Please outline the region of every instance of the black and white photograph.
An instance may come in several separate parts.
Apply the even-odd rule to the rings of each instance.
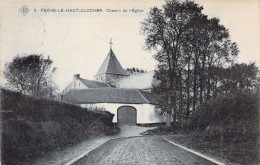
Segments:
[[[260,0],[114,0],[62,0],[58,1],[48,0],[35,1],[31,0],[0,0],[0,160],[0,165],[256,165],[260,164],[259,90],[260,76]]]

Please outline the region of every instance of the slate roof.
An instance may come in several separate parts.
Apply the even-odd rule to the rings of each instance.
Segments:
[[[160,103],[160,97],[154,94],[136,89],[108,88],[92,88],[94,89],[75,90],[71,90],[66,93],[63,97],[64,100],[75,104],[82,104],[101,103],[114,103],[135,104],[150,104],[159,105]]]
[[[108,84],[96,81],[90,80],[79,78],[79,79],[86,87],[91,88],[96,88],[109,87],[109,85]]]
[[[75,84],[77,80],[79,81],[84,84],[86,88],[102,88],[111,87],[108,84],[96,81],[90,80],[79,78],[76,80],[73,80],[62,92],[63,94],[66,93],[71,90],[75,90]]]
[[[150,89],[154,86],[158,85],[159,83],[159,81],[155,78],[154,77],[154,71],[148,71],[150,72],[141,73],[134,75],[132,75],[128,77],[121,79],[116,83],[116,87],[119,88],[129,88],[146,89]]]
[[[103,62],[101,66],[95,76],[98,76],[102,74],[109,74],[124,75],[128,75],[127,73],[122,67],[112,50],[111,48],[107,56]]]

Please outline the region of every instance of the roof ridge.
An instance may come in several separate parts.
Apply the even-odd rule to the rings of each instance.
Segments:
[[[80,78],[78,79],[90,81],[98,83],[107,84],[107,83],[100,82],[95,80],[92,80]]]
[[[101,72],[103,68],[102,68],[105,64],[106,60],[108,57],[109,55],[110,57],[110,53],[111,49],[107,55],[106,55],[104,60],[103,61],[96,74],[94,75],[96,76],[100,76],[98,75],[104,74],[99,72]],[[107,70],[108,69],[108,65],[106,65],[106,68],[103,69]],[[109,63],[109,62],[108,61],[108,63]]]
[[[105,71],[105,75],[107,71],[108,70],[109,64],[111,60],[113,52],[111,48],[107,56],[110,56],[108,60],[108,64],[105,69],[106,72]]]
[[[137,89],[136,89],[139,94],[140,94],[142,98],[144,98],[147,103],[150,103],[146,97]]]
[[[159,98],[154,96],[147,92],[140,90],[132,88],[133,89],[114,89],[108,88],[110,89],[100,88],[94,88],[96,89],[91,88],[93,89],[88,89],[72,90],[65,94],[64,97],[65,100],[68,99],[68,101],[77,104],[105,103],[113,103],[134,104],[149,104],[158,105],[159,99]]]

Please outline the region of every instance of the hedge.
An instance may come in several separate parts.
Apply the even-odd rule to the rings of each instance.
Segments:
[[[0,89],[1,95],[1,109],[2,141],[2,164],[20,164],[35,158],[47,152],[59,149],[78,142],[94,135],[90,132],[96,132],[104,135],[113,133],[114,127],[112,121],[114,115],[108,112],[97,109],[88,109],[67,103],[59,101],[40,98],[36,98],[24,95],[20,93],[11,91],[4,89]]]
[[[196,112],[194,112],[192,119],[191,126],[195,129],[203,130],[207,130],[211,133],[217,134],[221,133],[228,136],[246,136],[257,135],[259,132],[259,97],[258,93],[254,92],[246,91],[238,91],[235,93],[229,93],[220,95],[216,98],[210,100],[201,105]]]

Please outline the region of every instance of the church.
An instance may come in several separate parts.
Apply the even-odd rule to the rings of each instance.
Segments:
[[[123,68],[114,53],[111,46],[109,52],[98,71],[95,75],[93,80],[84,79],[80,77],[80,74],[75,74],[71,83],[64,89],[63,94],[63,100],[71,103],[79,105],[82,107],[96,107],[101,108],[114,114],[113,122],[123,125],[127,125],[164,123],[166,119],[164,115],[160,115],[160,111],[157,107],[160,103],[160,97],[152,93],[151,94],[151,89],[159,83],[154,77],[154,71],[147,72],[134,75],[129,75]]]

